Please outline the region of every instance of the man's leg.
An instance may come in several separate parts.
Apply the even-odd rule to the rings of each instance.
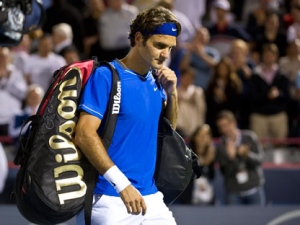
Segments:
[[[147,211],[145,215],[141,224],[142,225],[176,225],[176,223],[175,218],[174,218],[172,213],[163,201],[163,195],[160,191],[156,193],[151,195],[144,196],[145,201],[147,206]]]
[[[241,205],[243,204],[242,199],[239,195],[240,194],[234,193],[227,193],[225,197],[226,204],[229,205]]]
[[[284,112],[282,112],[270,117],[270,125],[272,136],[272,137],[282,139],[287,137],[288,133],[288,118],[286,113]]]
[[[264,138],[268,138],[269,134],[268,133],[268,127],[267,118],[266,116],[254,113],[250,115],[250,129],[254,131],[258,137],[259,139]]]
[[[245,203],[248,205],[258,205],[265,206],[265,194],[263,188],[258,188],[258,190],[254,193],[248,196],[243,197],[245,198]]]
[[[127,224],[138,225],[142,223],[143,217],[142,215],[133,215],[128,213],[126,208],[121,198],[120,197],[116,197],[104,195],[94,195],[94,202],[92,210],[92,225],[107,225],[105,224],[114,225],[129,225]],[[83,210],[76,216],[76,225],[85,225],[84,218],[84,214]]]

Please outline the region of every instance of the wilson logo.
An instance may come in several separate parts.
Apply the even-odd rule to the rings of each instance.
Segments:
[[[121,83],[122,82],[118,81],[117,86],[117,92],[113,97],[113,105],[112,114],[119,114],[120,110],[121,96]]]
[[[60,102],[57,108],[57,112],[61,118],[64,118],[59,125],[59,133],[51,136],[49,140],[49,144],[52,149],[57,153],[54,160],[58,163],[57,167],[53,169],[57,193],[60,204],[63,205],[65,201],[81,197],[85,195],[86,191],[86,185],[83,180],[84,172],[82,168],[76,163],[81,159],[81,155],[77,148],[72,141],[75,130],[76,123],[72,119],[75,117],[77,106],[76,102],[72,99],[78,98],[78,92],[76,88],[77,78],[75,75],[74,77],[64,81],[59,87],[59,93],[57,97]],[[67,189],[73,187],[72,191]]]

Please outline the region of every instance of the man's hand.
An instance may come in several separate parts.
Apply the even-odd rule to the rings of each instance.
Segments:
[[[269,92],[268,95],[269,99],[274,100],[272,99],[276,99],[279,95],[280,94],[278,88],[276,87],[272,87]]]
[[[146,211],[146,205],[144,199],[137,189],[135,189],[132,185],[128,185],[124,190],[119,193],[127,209],[128,213],[135,215],[137,215],[141,213],[142,211],[142,215],[145,215]]]
[[[168,68],[168,67],[164,67],[160,69],[156,71],[156,73],[158,80],[161,84],[163,88],[167,93],[168,94],[173,94],[176,92],[177,78],[175,72]]]
[[[250,150],[250,146],[249,146],[245,144],[241,144],[238,149],[238,154],[243,157],[247,157]]]
[[[224,89],[221,87],[215,87],[214,90],[215,99],[216,101],[221,103],[225,101],[226,99],[226,97]]]

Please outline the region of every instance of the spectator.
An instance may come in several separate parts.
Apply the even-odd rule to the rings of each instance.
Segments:
[[[220,58],[220,54],[218,50],[212,47],[208,46],[209,41],[210,37],[208,30],[204,26],[196,31],[195,35],[188,45],[187,44],[184,50],[182,58],[179,67],[183,69],[190,66],[194,68],[196,72],[195,83],[196,85],[206,89],[212,74],[214,66],[219,62]]]
[[[278,63],[280,72],[287,76],[291,83],[291,93],[293,97],[294,93],[294,90],[293,90],[298,72],[300,69],[300,39],[296,39],[289,43],[286,50],[286,55],[282,57],[279,58],[279,62]]]
[[[294,21],[288,28],[287,31],[287,40],[289,43],[293,41],[294,39],[299,38],[300,38],[300,0],[295,0],[291,2],[291,14]]]
[[[129,40],[127,35],[128,33],[128,27],[132,19],[138,14],[138,10],[135,6],[127,4],[124,0],[111,0],[107,2],[107,7],[104,11],[99,21],[99,32],[100,48],[96,45],[92,46],[91,55],[97,56],[100,61],[104,60],[109,61],[113,60],[116,58],[123,58],[128,52],[130,48]]]
[[[8,136],[8,128],[11,121],[14,113],[16,113],[20,110],[22,106],[22,102],[26,95],[27,87],[26,82],[22,73],[15,66],[10,63],[10,59],[11,55],[9,48],[5,47],[0,47],[0,106],[1,104],[0,111],[0,135]]]
[[[178,109],[177,128],[179,133],[188,141],[197,128],[198,127],[204,124],[205,120],[206,106],[205,98],[203,89],[194,85],[195,71],[191,68],[187,68],[182,71],[180,79],[180,83],[177,88],[178,94]]]
[[[258,4],[253,8],[247,16],[246,23],[246,30],[249,35],[253,38],[258,34],[263,32],[266,19],[266,15],[271,11],[276,12],[278,11],[278,4],[275,2],[278,0],[260,0]]]
[[[1,141],[0,143],[0,194],[1,194],[5,187],[6,181],[8,174],[8,163],[5,151],[3,147]]]
[[[66,64],[66,62],[63,57],[53,52],[53,44],[51,36],[45,35],[40,38],[38,46],[38,51],[30,55],[26,64],[25,69],[25,75],[28,85],[34,83],[39,85],[45,90],[47,90],[52,78],[53,73],[58,69]]]
[[[189,17],[191,22],[192,22],[195,29],[198,29],[202,27],[202,19],[204,16],[206,12],[206,0],[184,0],[186,1],[178,0],[174,0],[174,8],[179,11],[183,13]]]
[[[46,33],[51,33],[52,31],[53,26],[60,23],[65,23],[69,24],[72,28],[72,30],[74,37],[74,41],[75,45],[81,54],[83,51],[83,40],[84,34],[83,21],[83,17],[80,11],[74,6],[70,4],[65,0],[52,0],[52,4],[46,11],[46,19],[45,23],[42,28],[45,34]]]
[[[219,9],[216,7],[215,8],[216,2],[219,0],[215,0],[210,2],[208,8],[207,19],[209,19],[210,20],[206,22],[209,24],[213,24],[217,22],[217,12],[215,12]],[[232,23],[236,21],[233,13],[232,12],[232,8],[233,7],[230,7],[226,14],[226,21],[228,21],[228,23]],[[228,1],[230,4],[232,6],[233,4],[233,2],[229,0]],[[218,2],[222,2],[224,0],[222,0]]]
[[[131,3],[133,5],[137,7],[139,11],[141,11],[148,8],[155,6],[159,0],[132,0]]]
[[[193,183],[194,183],[192,195],[192,204],[214,204],[214,197],[213,180],[215,176],[214,164],[215,160],[215,146],[212,137],[211,127],[207,124],[203,124],[202,126],[198,127],[192,136],[190,143],[191,149],[197,154],[200,164],[202,168],[202,174],[200,178],[196,179]]]
[[[76,47],[74,46],[68,46],[67,49],[66,47],[62,53],[62,57],[63,56],[66,62],[66,64],[68,64],[82,60],[81,59],[79,53]]]
[[[279,55],[280,57],[285,55],[286,53],[287,41],[286,33],[282,29],[280,25],[280,20],[279,15],[275,12],[271,12],[267,13],[265,21],[262,32],[257,33],[254,38],[255,43],[254,50],[255,52],[256,50],[260,56],[262,51],[262,46],[267,43],[272,43],[276,44],[276,45],[279,50]]]
[[[201,177],[197,179],[192,178],[190,182],[186,188],[176,201],[176,203],[181,204],[200,204],[204,205],[209,204],[213,204],[214,202],[213,184],[212,183],[215,173],[214,169],[215,151],[215,147],[213,142],[211,130],[209,124],[202,124],[196,128],[194,132],[191,136],[189,140],[189,145],[192,150],[197,154],[200,165],[201,165],[202,173]]]
[[[261,167],[261,164],[263,160],[263,149],[255,133],[250,130],[241,130],[237,128],[237,122],[233,113],[225,110],[220,112],[217,117],[217,125],[222,135],[221,141],[217,147],[217,157],[216,159],[219,164],[221,172],[223,176],[226,194],[225,195],[225,202],[230,205],[265,205],[265,199],[263,186],[264,179]]]
[[[182,46],[184,46],[187,42],[191,41],[192,38],[195,34],[195,29],[191,21],[187,15],[175,9],[174,8],[174,0],[161,0],[156,4],[158,5],[166,8],[173,12],[176,17],[182,26],[182,28],[181,33],[177,40],[179,45]]]
[[[12,60],[12,64],[16,66],[16,68],[22,72],[24,74],[25,74],[24,67],[25,69],[25,65],[30,53],[31,47],[31,39],[29,35],[28,34],[24,34],[22,38],[22,40],[19,45],[15,46],[11,48]]]
[[[89,58],[90,57],[91,47],[95,44],[99,45],[99,36],[98,23],[104,11],[106,6],[105,5],[104,0],[88,0],[87,3],[87,11],[84,17],[83,16],[83,21],[85,32],[83,41],[84,45],[84,56]]]
[[[286,138],[288,133],[288,120],[286,111],[289,99],[290,99],[289,90],[289,81],[287,77],[281,73],[280,73],[277,60],[279,52],[277,46],[274,44],[267,44],[263,46],[262,53],[262,62],[254,69],[254,73],[251,78],[251,87],[252,112],[250,118],[250,128],[257,134],[260,139],[265,138]]]
[[[229,13],[230,8],[230,4],[228,0],[215,0],[213,7],[215,8],[216,12],[217,21],[208,27],[209,32],[211,37],[210,44],[212,46],[218,49],[222,56],[223,56],[227,55],[230,49],[230,45],[232,40],[237,39],[242,39],[248,43],[251,39],[250,35],[247,33],[243,27],[237,24],[232,21],[229,21],[228,18],[227,14]]]
[[[251,109],[250,88],[250,79],[253,73],[254,63],[250,60],[249,53],[249,49],[247,43],[241,39],[237,39],[232,42],[230,52],[228,56],[232,63],[233,68],[233,72],[236,73],[242,82],[242,89],[240,105],[240,113],[238,117],[238,123],[240,128],[245,129],[249,129],[249,118]]]
[[[63,52],[65,49],[66,48],[73,45],[73,34],[72,29],[70,25],[66,23],[61,23],[54,25],[52,29],[53,48],[53,52],[62,56]]]
[[[206,123],[209,124],[212,130],[213,137],[219,137],[220,135],[216,126],[216,115],[222,110],[226,109],[232,111],[235,115],[239,115],[240,105],[240,99],[242,91],[242,84],[236,73],[233,72],[231,62],[229,58],[222,58],[220,62],[216,65],[214,73],[211,79],[207,89],[205,93],[206,99],[207,108],[206,119]]]
[[[294,23],[294,21],[291,11],[292,6],[293,2],[297,2],[299,0],[286,0],[282,2],[282,7],[284,12],[283,17],[283,25],[285,29],[286,31],[288,27]]]
[[[26,94],[25,104],[24,108],[15,114],[13,116],[12,122],[10,123],[9,128],[9,135],[13,138],[14,138],[16,143],[18,141],[18,137],[20,133],[23,122],[24,121],[30,116],[36,114],[37,111],[41,101],[44,96],[44,90],[39,86],[35,84],[32,84],[28,86],[27,96]],[[24,127],[23,132],[27,131]]]
[[[290,82],[290,92],[291,100],[289,103],[287,111],[288,112],[289,124],[289,136],[292,137],[298,137],[299,135],[299,126],[300,128],[299,119],[299,100],[296,95],[297,84],[297,79],[298,73],[300,70],[300,39],[296,39],[289,43],[289,44],[287,48],[287,55],[279,59],[279,68],[280,72],[287,76]]]

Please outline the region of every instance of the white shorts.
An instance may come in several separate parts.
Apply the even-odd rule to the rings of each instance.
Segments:
[[[102,195],[94,195],[94,201],[92,211],[92,225],[176,225],[176,223],[172,213],[163,201],[163,195],[160,191],[156,193],[151,195],[143,196],[147,207],[146,215],[142,216],[141,214],[137,215],[133,215],[128,213],[126,208],[121,198],[112,196]],[[84,225],[84,214],[83,210],[76,216],[76,225]]]

